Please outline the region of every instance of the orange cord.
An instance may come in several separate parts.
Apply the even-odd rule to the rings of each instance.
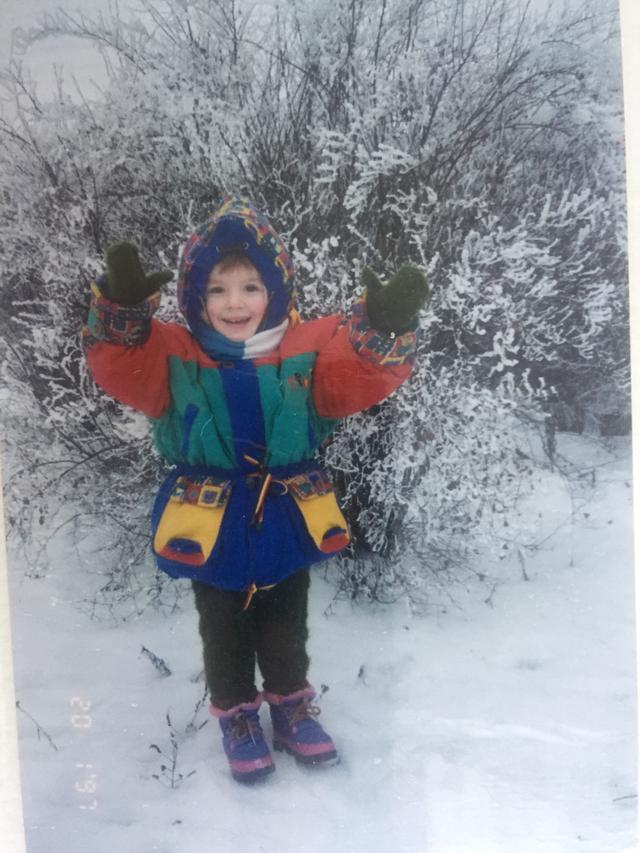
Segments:
[[[260,462],[247,454],[244,454],[244,458],[248,461],[257,466],[260,470],[249,475],[263,477],[258,498],[251,521],[254,523],[261,524],[263,519],[264,502],[269,488],[273,481],[284,487],[283,495],[289,490],[286,481],[276,479],[267,471],[262,467]]]
[[[259,587],[252,581],[247,588],[247,593],[243,607],[243,611],[246,611],[249,607],[253,597],[255,593],[261,590],[268,590],[274,588],[277,584],[272,584],[260,587]]]
[[[263,519],[263,514],[264,502],[268,488],[272,480],[272,475],[268,472],[264,478],[254,513],[253,518],[259,523],[261,523]]]

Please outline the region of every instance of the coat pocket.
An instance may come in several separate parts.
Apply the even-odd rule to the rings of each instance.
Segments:
[[[337,503],[333,486],[328,477],[321,471],[311,471],[286,479],[286,485],[301,514],[308,532],[318,549],[326,555],[338,552],[346,547],[350,540],[348,525]]]
[[[196,568],[205,565],[215,546],[231,492],[231,481],[214,477],[194,478],[180,475],[177,479],[162,511],[153,538],[153,551],[156,556],[187,566]]]

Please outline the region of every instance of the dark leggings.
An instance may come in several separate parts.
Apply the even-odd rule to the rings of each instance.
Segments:
[[[263,679],[264,690],[285,695],[305,687],[309,661],[306,651],[307,630],[307,604],[310,579],[308,570],[301,570],[270,589],[258,590],[254,595],[247,610],[242,610],[246,600],[246,592],[228,591],[194,581],[195,602],[199,613],[199,628],[202,639],[206,680],[213,704],[226,710],[240,703],[254,701],[258,692],[255,685],[255,669],[256,657]]]

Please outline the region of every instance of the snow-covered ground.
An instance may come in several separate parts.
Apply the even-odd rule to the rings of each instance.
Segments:
[[[246,789],[228,776],[215,722],[203,706],[193,715],[204,690],[195,612],[188,597],[181,612],[167,618],[149,613],[134,621],[111,626],[90,621],[70,600],[82,596],[83,580],[57,564],[46,577],[26,578],[18,562],[10,564],[16,693],[23,712],[18,715],[28,853],[200,853],[204,850],[240,853],[326,853],[503,853],[622,853],[636,842],[636,693],[630,465],[628,445],[621,441],[594,455],[594,445],[572,438],[570,448],[595,464],[595,491],[574,507],[558,477],[542,473],[528,511],[541,515],[540,536],[559,527],[557,533],[521,563],[488,567],[494,580],[484,586],[451,589],[455,602],[435,591],[427,613],[413,616],[403,601],[389,608],[355,608],[345,601],[330,606],[334,591],[318,571],[312,586],[311,644],[313,680],[328,687],[321,698],[322,718],[338,744],[343,760],[334,768],[304,769],[277,753],[277,771],[263,786]],[[169,712],[178,745],[177,772],[189,777],[172,789],[157,778],[163,760],[151,743],[170,754]],[[140,649],[143,645],[165,660],[173,674],[163,678]]]

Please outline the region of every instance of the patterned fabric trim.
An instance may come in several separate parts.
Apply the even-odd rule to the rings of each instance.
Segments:
[[[82,333],[82,343],[85,350],[91,347],[94,343],[103,341],[124,346],[136,346],[144,343],[149,336],[151,328],[151,318],[160,305],[160,293],[153,294],[142,302],[134,305],[124,306],[111,301],[104,296],[97,282],[91,286],[91,300],[88,318]]]
[[[231,491],[231,480],[209,477],[193,479],[186,476],[180,476],[176,481],[169,500],[174,503],[194,505],[214,508],[225,507],[228,502]]]
[[[326,494],[333,493],[334,489],[333,484],[327,473],[320,469],[316,469],[308,472],[302,473],[283,481],[286,485],[288,490],[301,500],[308,500]]]
[[[352,311],[349,334],[351,343],[356,353],[370,363],[381,366],[399,366],[407,364],[413,365],[415,359],[418,330],[406,332],[400,335],[388,334],[377,330],[372,327],[366,313],[364,296],[355,303]]]

